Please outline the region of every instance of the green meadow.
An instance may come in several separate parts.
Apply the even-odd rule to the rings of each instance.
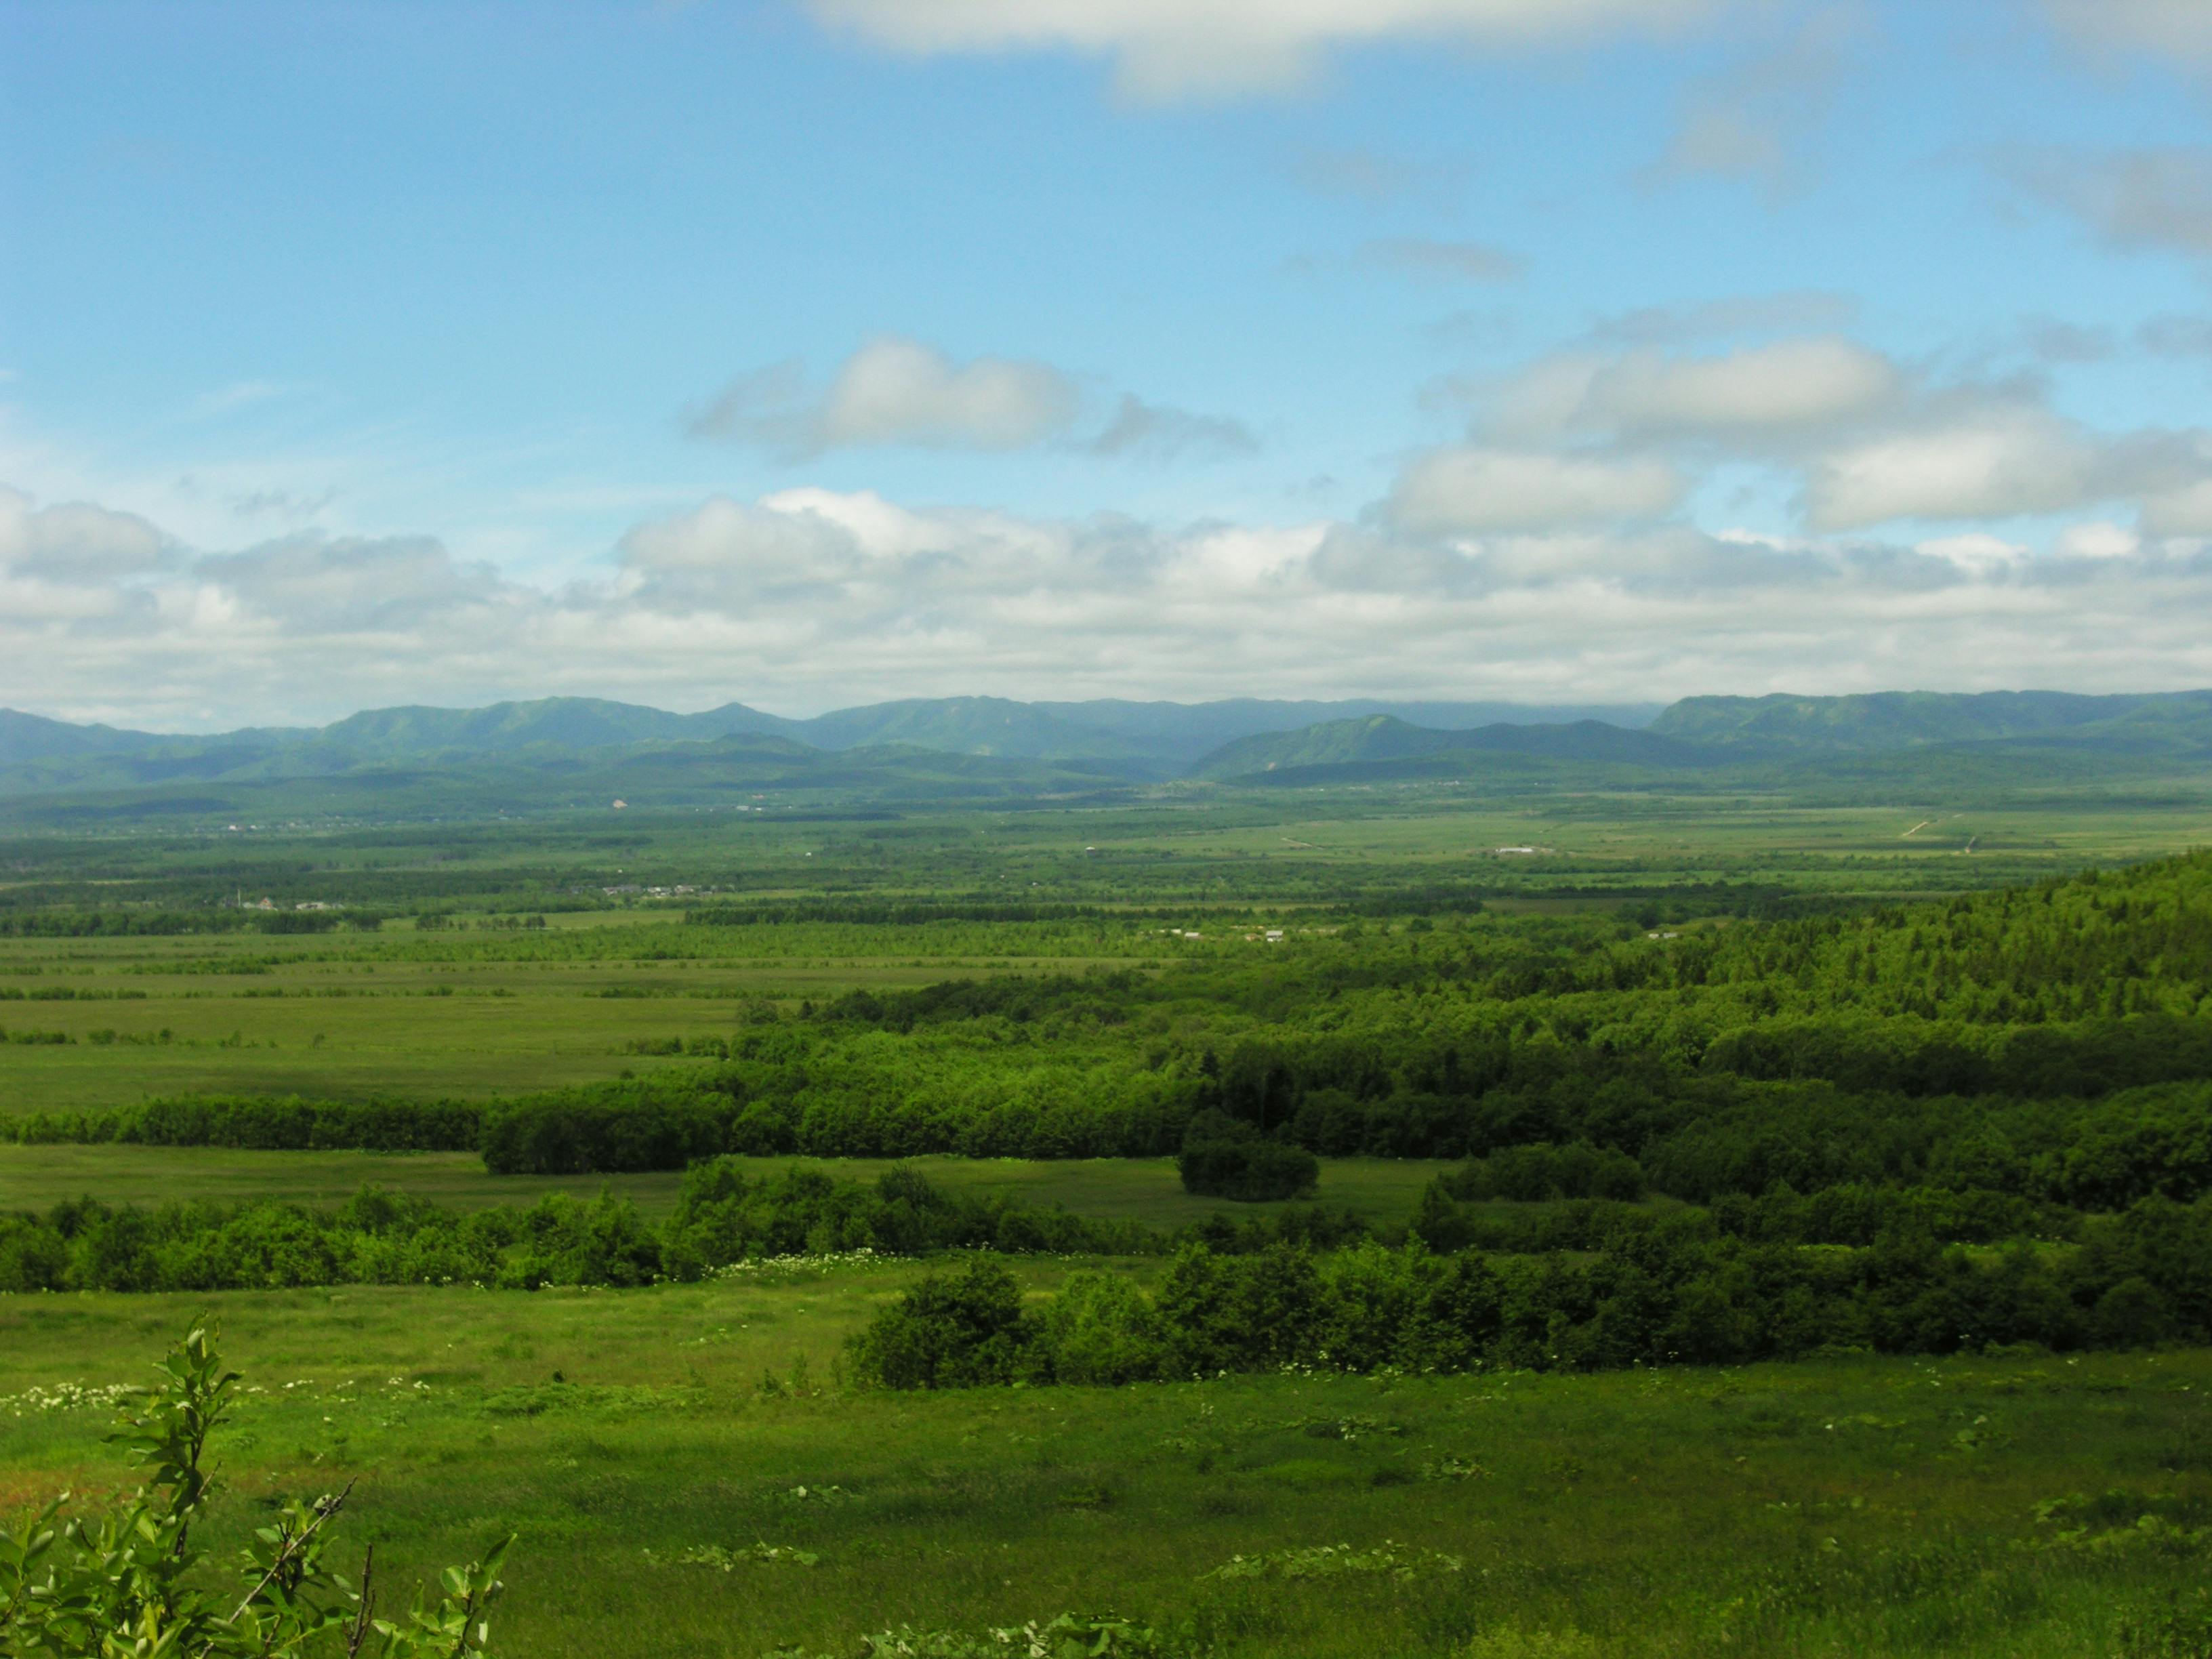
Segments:
[[[975,1389],[916,1396],[857,1394],[839,1383],[839,1345],[915,1270],[861,1265],[757,1271],[712,1284],[629,1292],[380,1290],[180,1297],[61,1297],[10,1310],[0,1368],[0,1494],[112,1491],[130,1477],[102,1440],[102,1404],[45,1404],[59,1385],[130,1383],[189,1318],[210,1312],[252,1390],[214,1455],[226,1483],[219,1523],[234,1539],[272,1493],[325,1492],[356,1478],[351,1536],[403,1578],[514,1533],[501,1650],[556,1659],[626,1654],[754,1656],[784,1645],[837,1654],[884,1627],[1002,1628],[1070,1610],[1119,1611],[1218,1656],[1518,1655],[2111,1656],[2125,1621],[2199,1594],[2212,1497],[2212,1357],[2202,1352],[1903,1362],[1856,1358],[1778,1366],[1564,1376],[1243,1377],[1114,1389]],[[1065,1274],[1057,1262],[1022,1268],[1033,1292]]]
[[[632,1201],[655,1219],[673,1206],[682,1176],[676,1171],[574,1176],[491,1176],[476,1153],[250,1151],[217,1148],[37,1145],[6,1147],[0,1154],[0,1210],[37,1207],[58,1196],[95,1195],[112,1203],[157,1204],[183,1193],[226,1204],[273,1200],[326,1205],[341,1202],[367,1183],[459,1208],[534,1202],[545,1193],[561,1191],[587,1198],[604,1189]],[[872,1181],[893,1167],[912,1170],[945,1192],[1003,1196],[1099,1219],[1127,1219],[1167,1230],[1186,1227],[1220,1211],[1221,1203],[1184,1192],[1171,1158],[1044,1160],[923,1156],[907,1159],[739,1158],[733,1164],[756,1180],[793,1169],[817,1169],[839,1178]],[[1403,1227],[1424,1189],[1446,1165],[1433,1159],[1326,1159],[1317,1193],[1322,1200],[1386,1227]],[[1240,1213],[1269,1216],[1292,1207],[1287,1200],[1238,1205]]]
[[[2212,1652],[2201,1599],[2212,1553],[2212,1351],[2154,1343],[2133,1352],[1820,1352],[1792,1364],[1421,1375],[1315,1368],[1121,1386],[994,1386],[898,1393],[861,1387],[847,1345],[933,1264],[842,1255],[718,1267],[703,1282],[509,1291],[362,1283],[259,1291],[0,1295],[0,1504],[117,1494],[133,1477],[103,1437],[118,1396],[197,1316],[212,1316],[249,1392],[214,1449],[222,1547],[243,1539],[276,1498],[356,1485],[346,1535],[404,1579],[514,1534],[494,1650],[532,1658],[847,1654],[896,1626],[979,1633],[1072,1613],[1123,1614],[1176,1655],[1573,1659],[1721,1654],[2161,1659]],[[0,939],[0,1113],[64,1115],[200,1095],[470,1103],[686,1076],[760,1030],[836,1054],[958,1056],[988,1091],[1089,1055],[1134,1092],[1243,1043],[1376,1042],[1510,993],[1423,982],[1438,953],[1492,951],[1500,974],[1752,936],[1775,918],[1848,915],[2149,859],[2212,842],[2212,808],[2188,789],[2123,802],[2053,792],[1919,801],[1561,794],[1508,803],[1427,784],[774,823],[638,812],[627,821],[21,836],[2,846],[6,917],[112,909],[219,920],[213,930]],[[338,1206],[368,1186],[467,1212],[610,1193],[660,1225],[684,1180],[676,1168],[492,1175],[477,1153],[0,1143],[0,1212],[46,1212],[63,1201]],[[792,1152],[732,1158],[750,1181],[804,1167],[866,1182],[907,1166],[939,1189],[1177,1231],[1213,1218],[1295,1218],[1304,1202],[1233,1203],[1184,1191],[1173,1157],[808,1158]],[[1396,1242],[1455,1159],[1324,1155],[1311,1199]],[[1042,1012],[900,1026],[901,994],[1010,976],[1062,988]],[[1167,1261],[1007,1256],[1033,1310],[1084,1268],[1156,1287]],[[1573,1206],[1466,1188],[1446,1209],[1475,1237]],[[1609,1059],[1626,1042],[1592,1004],[1531,1041]],[[263,933],[255,919],[307,902],[342,905],[327,932]],[[1620,1210],[1640,1227],[1686,1208],[1658,1186]],[[1607,1073],[1557,1107],[1602,1121]],[[786,1070],[794,1113],[826,1084]],[[1643,1008],[1687,1006],[1687,991],[1644,988]]]

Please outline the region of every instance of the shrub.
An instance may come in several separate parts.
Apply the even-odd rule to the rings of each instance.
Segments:
[[[467,1565],[446,1570],[444,1592],[434,1600],[419,1589],[404,1620],[375,1619],[370,1558],[365,1556],[357,1589],[327,1563],[333,1528],[351,1489],[283,1505],[243,1553],[227,1589],[193,1537],[214,1486],[204,1462],[209,1440],[227,1418],[239,1375],[223,1370],[210,1331],[193,1328],[162,1362],[159,1384],[112,1437],[148,1474],[148,1484],[105,1510],[66,1514],[59,1498],[11,1528],[0,1528],[0,1651],[27,1656],[139,1655],[212,1659],[370,1656],[371,1659],[457,1659],[490,1651],[487,1610],[501,1594],[500,1565],[510,1538]]]
[[[729,1150],[733,1106],[726,1097],[677,1097],[648,1085],[623,1090],[570,1091],[501,1103],[485,1114],[481,1142],[485,1165],[492,1174],[568,1174],[674,1170]]]
[[[856,1376],[865,1383],[890,1389],[932,1389],[1012,1382],[1032,1369],[1034,1331],[1023,1316],[1019,1286],[1002,1265],[980,1259],[959,1274],[929,1273],[879,1315],[849,1343]]]
[[[1187,1146],[1177,1163],[1186,1192],[1249,1202],[1288,1200],[1310,1195],[1318,1182],[1319,1160],[1305,1149],[1254,1137],[1249,1139],[1203,1141]]]
[[[1069,1383],[1114,1384],[1153,1379],[1168,1373],[1170,1358],[1164,1322],[1142,1291],[1126,1278],[1096,1272],[1073,1274],[1036,1322],[1036,1341],[1048,1356],[1053,1379]]]

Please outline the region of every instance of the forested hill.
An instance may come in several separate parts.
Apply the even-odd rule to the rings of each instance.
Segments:
[[[714,742],[733,737],[781,738],[825,753],[889,745],[1000,759],[1101,763],[1146,776],[1170,776],[1221,745],[1255,733],[1296,730],[1329,720],[1382,714],[1445,731],[1506,721],[1540,723],[1597,718],[1633,727],[1656,713],[1656,705],[1533,706],[1492,702],[1286,702],[1243,698],[1196,704],[1127,702],[1025,702],[993,696],[908,699],[843,709],[807,719],[787,719],[736,702],[689,715],[592,697],[553,697],[466,708],[410,706],[365,711],[320,728],[255,728],[211,735],[167,735],[66,722],[0,708],[0,789],[143,784],[174,778],[323,776],[369,765],[418,767],[501,757],[553,761],[586,757],[605,765],[608,751]]]
[[[1386,714],[1326,723],[1285,733],[1257,735],[1225,745],[1192,768],[1193,777],[1231,781],[1261,778],[1276,784],[1403,776],[1496,775],[1503,769],[1531,775],[1532,767],[1576,768],[1583,777],[1605,769],[1693,769],[1713,765],[1727,758],[1650,732],[1589,720],[1540,725],[1498,723],[1468,730],[1426,729]]]
[[[1672,704],[1652,723],[1650,732],[1687,743],[1741,750],[1794,752],[1896,750],[1922,746],[2036,739],[2122,750],[2165,749],[2198,753],[2212,751],[2212,690],[2161,694],[2088,696],[2049,691],[2006,691],[1974,694],[1896,692],[1826,697],[1777,694],[1760,697],[1693,696]]]
[[[1920,787],[1974,777],[2016,782],[2212,767],[2212,691],[2106,697],[2029,691],[1966,695],[1901,692],[1837,697],[1692,697],[1673,704],[1646,727],[1632,729],[1599,721],[1503,724],[1451,732],[1378,715],[1243,738],[1200,761],[1192,776],[1276,785],[1455,777],[1496,781],[1548,776],[1595,781],[1694,784],[1723,772],[1767,787],[1851,775]]]
[[[1899,692],[1844,697],[1690,697],[1648,720],[1648,708],[1429,702],[1025,702],[986,696],[906,700],[792,720],[737,703],[690,715],[597,699],[562,697],[467,709],[411,707],[368,711],[319,729],[261,728],[211,736],[167,736],[60,722],[0,709],[0,804],[32,818],[458,817],[606,806],[609,800],[685,808],[744,801],[754,792],[806,797],[810,809],[1061,796],[1182,781],[1280,787],[1443,782],[1503,793],[1619,788],[1667,792],[1888,790],[1917,801],[1955,800],[1963,790],[2167,781],[2194,786],[2212,774],[2212,691],[2112,696],[2028,691],[1971,695]]]

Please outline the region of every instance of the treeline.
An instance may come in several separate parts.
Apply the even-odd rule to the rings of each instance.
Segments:
[[[483,1144],[483,1108],[471,1102],[379,1099],[349,1102],[296,1097],[210,1096],[155,1098],[133,1106],[100,1111],[0,1116],[0,1140],[27,1144],[124,1144],[261,1150],[478,1151]]]
[[[755,1181],[730,1164],[713,1161],[688,1171],[675,1211],[658,1227],[645,1222],[631,1203],[604,1194],[589,1202],[556,1194],[532,1206],[461,1211],[369,1187],[335,1210],[275,1201],[234,1206],[191,1201],[148,1208],[108,1206],[89,1198],[61,1202],[44,1212],[0,1216],[0,1292],[85,1290],[132,1291],[269,1289],[349,1283],[480,1285],[522,1289],[581,1285],[623,1287],[699,1278],[745,1260],[860,1251],[908,1256],[958,1249],[1010,1253],[1154,1254],[1167,1246],[1164,1236],[1134,1223],[1093,1220],[1000,1197],[945,1192],[908,1170],[892,1170],[873,1182],[837,1180],[818,1170],[796,1169]]]
[[[935,921],[1013,923],[1074,920],[1185,918],[1188,908],[1171,910],[1111,908],[1099,904],[958,899],[894,901],[855,898],[851,900],[793,900],[692,908],[683,914],[688,926],[727,927],[829,922],[902,927]]]
[[[194,910],[52,909],[0,914],[0,938],[59,938],[74,939],[254,933],[276,935],[324,934],[344,927],[374,932],[385,918],[384,913],[279,910],[263,911],[227,908]]]
[[[2076,1241],[2094,1218],[2077,1210],[1984,1189],[1954,1191],[1922,1187],[1832,1186],[1802,1194],[1781,1185],[1759,1195],[1729,1194],[1706,1206],[1662,1207],[1602,1198],[1510,1206],[1457,1200],[1462,1179],[1448,1173],[1425,1188],[1407,1230],[1407,1236],[1441,1253],[1472,1249],[1494,1253],[1532,1255],[1559,1251],[1588,1252],[1630,1248],[1657,1234],[1804,1245],[1869,1246],[1903,1238],[1944,1244]]]
[[[1979,1193],[2017,1202],[2013,1214],[2112,1211],[2154,1195],[2187,1202],[2212,1189],[2212,1083],[2168,1085],[2087,1102],[1851,1096],[1823,1085],[1708,1084],[1677,1095],[1624,1086],[1578,1090],[1568,1072],[1548,1091],[1502,1091],[1459,1103],[1434,1098],[1407,1115],[1430,1153],[1480,1149],[1445,1184],[1451,1200],[1636,1200],[1654,1191],[1701,1205],[1844,1190],[1940,1195]],[[1273,1136],[1185,1096],[1156,1097],[1139,1113],[1063,1106],[1056,1116],[1011,1103],[976,1118],[926,1117],[888,1093],[856,1102],[835,1073],[758,1059],[692,1072],[673,1070],[490,1103],[210,1096],[168,1097],[106,1111],[0,1117],[0,1140],[267,1149],[480,1152],[492,1173],[566,1176],[675,1170],[716,1155],[908,1157],[931,1153],[1063,1157],[1073,1152],[1182,1157],[1191,1190],[1243,1200],[1297,1196],[1318,1175],[1293,1126]],[[1102,1124],[1121,1133],[1102,1146],[1094,1133]]]
[[[1284,1246],[1239,1257],[1187,1247],[1149,1295],[1124,1277],[1081,1273],[1034,1312],[1006,1269],[988,1261],[924,1279],[853,1340],[850,1353],[862,1380],[893,1389],[1016,1382],[1122,1383],[1304,1366],[1348,1370],[1584,1370],[1786,1358],[1834,1348],[1940,1354],[2027,1344],[2059,1350],[2212,1340],[2212,1206],[2150,1200],[2094,1227],[2081,1247],[2055,1261],[2022,1246],[1989,1259],[1924,1240],[1897,1239],[1873,1248],[1814,1249],[1659,1231],[1594,1257],[1498,1257],[1367,1245],[1319,1255]]]

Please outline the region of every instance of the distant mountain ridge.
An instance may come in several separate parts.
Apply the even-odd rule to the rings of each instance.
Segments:
[[[2212,732],[2212,690],[2102,696],[2031,690],[1962,694],[1892,692],[1822,697],[1776,694],[1760,697],[1697,696],[1680,700],[1663,711],[1648,727],[1658,735],[1705,745],[1765,750],[1898,750],[1931,745],[2039,738],[2098,737],[2163,746],[2177,738],[2185,744]]]
[[[1903,692],[1839,696],[1696,696],[1676,702],[1640,729],[1591,720],[1539,726],[1500,724],[1453,732],[1385,717],[1323,722],[1296,732],[1240,738],[1198,762],[1188,775],[1221,781],[1261,781],[1278,785],[1419,778],[1529,776],[1531,767],[1601,769],[1613,776],[1654,777],[1735,768],[1814,769],[1826,775],[1904,777],[1930,766],[1972,764],[1984,777],[2008,763],[2070,772],[2151,763],[2212,765],[2212,690],[2106,696],[2040,691],[1959,694]]]
[[[410,706],[364,711],[321,728],[255,728],[207,736],[150,734],[0,710],[0,802],[55,801],[52,811],[92,817],[210,814],[287,811],[507,812],[639,799],[663,805],[744,805],[776,795],[823,804],[1064,798],[1170,781],[1276,787],[1433,781],[1505,788],[1733,787],[1813,780],[1835,787],[1935,787],[1970,775],[1990,783],[2212,773],[2212,690],[2100,696],[2046,691],[1691,697],[1668,707],[1518,708],[1493,702],[1027,702],[989,697],[902,700],[793,720],[735,702],[688,715],[603,699],[557,697],[463,709]]]
[[[0,709],[0,768],[107,758],[120,783],[136,773],[212,776],[276,765],[296,775],[318,775],[367,764],[702,742],[737,735],[781,737],[830,752],[894,743],[931,750],[1014,759],[1118,763],[1135,776],[1170,776],[1223,744],[1254,732],[1296,729],[1323,720],[1381,712],[1413,716],[1442,726],[1476,726],[1512,717],[1539,722],[1600,717],[1638,726],[1658,712],[1656,705],[1523,708],[1492,702],[1296,702],[1243,699],[1199,704],[1118,702],[1030,703],[992,697],[913,699],[844,709],[805,720],[781,717],[736,702],[690,715],[603,699],[556,697],[468,708],[404,706],[364,711],[320,728],[261,728],[208,736],[149,734],[103,726],[79,726]]]

